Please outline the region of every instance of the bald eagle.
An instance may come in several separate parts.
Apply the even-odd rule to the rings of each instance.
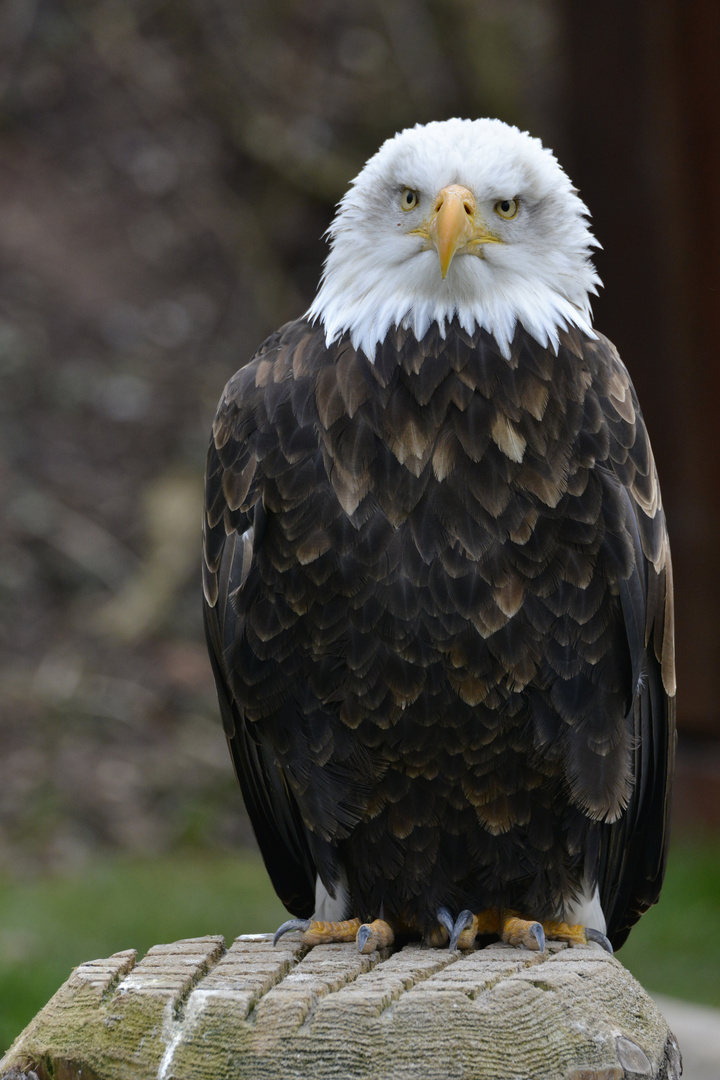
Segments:
[[[630,376],[612,344],[592,327],[590,298],[598,288],[586,207],[554,156],[537,139],[497,120],[451,120],[408,129],[388,140],[365,165],[338,206],[319,292],[306,315],[275,332],[226,386],[215,419],[207,467],[204,543],[205,625],[227,740],[250,818],[276,892],[294,917],[278,931],[301,930],[307,942],[356,939],[365,952],[403,932],[465,948],[481,933],[542,949],[546,937],[621,946],[638,917],[658,898],[665,867],[674,736],[673,594],[669,548],[654,460]]]

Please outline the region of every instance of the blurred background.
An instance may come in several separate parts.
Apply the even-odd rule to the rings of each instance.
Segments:
[[[0,15],[0,1051],[77,964],[94,956],[186,935],[271,929],[283,916],[259,864],[222,736],[201,627],[198,576],[202,475],[210,423],[223,385],[271,330],[307,309],[327,250],[321,237],[348,182],[383,140],[404,126],[448,116],[496,116],[530,130],[555,150],[592,211],[605,290],[595,304],[596,326],[614,340],[633,375],[655,447],[672,539],[676,573],[680,746],[673,852],[664,900],[636,928],[622,957],[651,989],[720,1005],[720,946],[700,941],[699,927],[720,917],[719,505],[717,316],[720,305],[720,6],[705,0],[607,0],[602,5],[556,0],[55,0],[3,0]]]

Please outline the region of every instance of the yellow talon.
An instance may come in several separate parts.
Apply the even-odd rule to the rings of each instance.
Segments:
[[[275,944],[285,933],[300,931],[302,943],[309,946],[356,941],[360,952],[366,954],[393,944],[394,932],[388,923],[380,919],[362,925],[359,917],[337,922],[324,922],[313,920],[292,919],[283,924],[276,932],[274,938]]]
[[[505,913],[502,918],[501,938],[505,942],[514,946],[522,945],[532,951],[544,952],[545,940],[545,934],[541,923],[523,919],[511,913]]]
[[[323,922],[311,921],[310,925],[302,935],[303,944],[312,945],[325,944],[341,942],[350,942],[354,941],[361,924],[359,917],[339,922]]]
[[[585,927],[579,924],[571,925],[561,921],[550,921],[543,924],[547,939],[565,941],[574,945],[583,945],[588,943],[588,939]]]
[[[486,909],[475,916],[477,923],[477,928],[476,933],[480,935],[500,935],[502,931],[502,925],[500,912],[496,909]]]

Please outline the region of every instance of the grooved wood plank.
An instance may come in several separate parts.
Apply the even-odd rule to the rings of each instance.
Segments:
[[[622,965],[594,945],[570,949],[552,942],[544,955],[499,944],[462,954],[412,944],[363,957],[352,943],[308,948],[286,936],[274,948],[270,934],[240,937],[226,950],[220,937],[210,937],[156,946],[138,963],[132,950],[81,965],[19,1038],[0,1064],[0,1077],[12,1067],[35,1070],[42,1080],[252,1080],[411,1080],[601,1080],[676,1080],[680,1073],[677,1046],[656,1006]]]

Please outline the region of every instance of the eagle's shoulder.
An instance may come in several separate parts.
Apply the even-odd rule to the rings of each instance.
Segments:
[[[288,399],[292,383],[316,377],[320,370],[331,362],[322,329],[314,326],[304,319],[298,319],[283,325],[263,342],[248,362],[229,379],[220,398],[213,426],[213,441],[220,450],[230,436],[239,434],[245,441],[267,421],[272,419],[279,404]]]

